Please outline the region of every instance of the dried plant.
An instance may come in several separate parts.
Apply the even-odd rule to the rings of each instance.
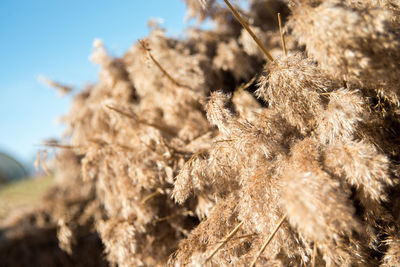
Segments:
[[[11,244],[17,244],[16,230],[27,240],[38,236],[46,225],[53,232],[47,238],[57,241],[69,263],[78,256],[81,246],[99,265],[104,251],[108,264],[123,266],[400,266],[399,250],[400,196],[400,150],[398,142],[400,136],[399,81],[400,8],[395,0],[300,0],[286,1],[250,0],[246,9],[242,2],[186,0],[189,16],[203,20],[210,17],[218,26],[212,30],[191,29],[185,39],[168,38],[162,28],[155,27],[149,37],[137,43],[121,58],[111,58],[100,40],[95,40],[92,60],[101,66],[99,81],[75,96],[70,112],[62,119],[68,126],[65,138],[58,143],[47,144],[62,151],[57,153],[56,184],[45,198],[43,205],[31,211],[13,215],[2,226],[1,235],[7,237],[0,245],[0,251],[16,253]],[[88,244],[98,244],[100,249],[88,250]],[[280,24],[276,13],[282,13]],[[94,236],[90,242],[84,235]]]

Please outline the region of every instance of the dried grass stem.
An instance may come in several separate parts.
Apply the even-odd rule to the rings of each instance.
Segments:
[[[287,215],[284,215],[280,220],[273,231],[272,232],[266,241],[263,245],[259,252],[258,251],[257,255],[253,261],[250,266],[253,267],[254,267],[257,261],[260,256],[264,251],[269,244],[284,221],[286,219]]]
[[[286,56],[287,54],[287,49],[284,35],[283,31],[282,26],[281,16],[279,12],[277,15],[278,17],[278,21],[280,33],[282,45],[283,50],[285,54]]]
[[[269,60],[272,61],[274,60],[270,53],[268,51],[257,36],[255,34],[244,20],[237,11],[230,3],[228,0],[223,0],[230,9],[234,16],[239,22],[247,31],[260,48]]]
[[[221,243],[213,250],[211,254],[207,257],[206,262],[210,260],[222,247],[223,246],[233,237],[240,228],[243,225],[244,221],[242,221],[223,239],[222,243]]]

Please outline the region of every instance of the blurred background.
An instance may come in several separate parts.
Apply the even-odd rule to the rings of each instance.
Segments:
[[[149,34],[147,23],[150,19],[158,21],[162,27],[167,29],[167,36],[181,37],[184,28],[195,22],[185,22],[185,4],[179,0],[149,0],[145,1],[133,0],[89,0],[85,1],[71,0],[65,1],[43,0],[0,0],[0,146],[0,184],[35,175],[34,164],[37,150],[44,148],[39,146],[44,139],[61,137],[64,126],[57,124],[57,119],[68,111],[72,95],[60,98],[55,90],[38,81],[42,75],[62,84],[74,87],[74,94],[88,84],[95,82],[97,78],[98,68],[91,63],[88,58],[91,52],[93,39],[101,38],[112,56],[121,56],[138,39]]]

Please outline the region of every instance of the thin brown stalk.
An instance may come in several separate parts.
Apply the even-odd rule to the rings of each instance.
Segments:
[[[50,176],[51,174],[47,166],[45,160],[46,162],[47,156],[47,151],[45,150],[38,150],[36,156],[35,162],[34,164],[37,170],[39,171],[40,169],[41,168],[47,176]]]
[[[135,120],[138,120],[138,118],[134,115],[126,112],[110,105],[106,104],[105,106],[110,109],[120,114]]]
[[[270,53],[268,51],[259,39],[250,28],[234,7],[232,6],[228,0],[223,0],[230,9],[234,16],[239,22],[247,31],[260,48],[269,60],[272,61],[274,60]]]
[[[317,249],[316,243],[314,241],[313,250],[312,263],[312,267],[315,267],[316,263],[316,259]]]
[[[193,89],[189,87],[180,83],[168,73],[164,67],[155,59],[151,52],[151,50],[148,46],[148,45],[144,40],[140,40],[139,43],[142,47],[143,49],[151,60],[160,70],[175,86],[191,90]]]
[[[219,140],[215,140],[214,142],[216,145],[216,143],[231,142],[234,140],[232,139],[223,139]]]
[[[246,238],[251,237],[257,235],[256,233],[253,233],[251,234],[242,235],[234,238],[229,239],[232,241],[233,240],[237,240]],[[225,241],[223,240],[219,241],[216,243],[222,243]]]
[[[222,247],[223,246],[233,237],[240,228],[243,225],[244,221],[242,221],[231,231],[217,247],[213,250],[211,254],[207,257],[206,262],[210,260]]]
[[[248,88],[258,79],[259,75],[258,73],[252,77],[248,82],[239,86],[238,90],[246,90]]]
[[[272,232],[266,241],[263,245],[259,252],[258,251],[257,255],[253,261],[250,266],[253,267],[254,267],[257,261],[260,256],[264,251],[271,241],[282,224],[286,218],[286,215],[284,215],[280,220],[273,231]]]
[[[163,191],[159,188],[154,192],[152,193],[147,196],[142,200],[141,204],[144,204],[151,199],[159,195],[163,194]]]
[[[148,122],[139,118],[134,114],[131,114],[112,106],[106,104],[105,106],[110,109],[122,115],[134,120],[140,124],[141,124],[152,127],[160,131],[168,134],[169,135],[176,135],[176,133],[172,130],[168,128],[161,125],[156,124]]]
[[[278,14],[278,21],[280,33],[281,39],[283,50],[285,54],[286,56],[287,54],[287,50],[284,34],[282,29],[282,25],[281,16],[279,12]]]
[[[46,160],[48,155],[46,150],[44,150],[43,152],[42,150],[41,162],[42,168],[45,173],[47,176],[51,176],[51,173],[48,167],[47,168]]]
[[[85,148],[85,146],[75,145],[58,144],[56,143],[43,143],[45,144],[40,144],[43,146],[55,148],[70,149]]]
[[[193,215],[193,213],[189,211],[185,211],[187,212],[181,212],[177,213],[167,216],[159,218],[153,221],[156,222],[154,223],[165,221],[178,216],[189,215]]]
[[[160,222],[165,221],[178,216],[182,215],[182,213],[178,213],[174,214],[164,217],[156,219],[154,222]]]
[[[133,148],[122,144],[114,143],[109,143],[103,140],[98,139],[94,138],[92,138],[88,139],[88,143],[89,142],[100,147],[104,147],[109,146],[122,149],[128,151],[132,151],[133,149]]]
[[[185,165],[188,164],[188,165],[192,163],[196,158],[200,156],[208,150],[202,149],[192,155],[190,159],[185,163]]]
[[[35,160],[34,165],[37,171],[39,171],[40,167],[40,155],[41,153],[39,149],[36,154],[36,156]]]

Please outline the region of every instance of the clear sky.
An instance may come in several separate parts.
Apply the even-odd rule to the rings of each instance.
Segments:
[[[0,0],[0,149],[13,155],[24,162],[31,162],[42,139],[61,136],[63,127],[56,124],[56,119],[67,112],[70,102],[69,98],[58,98],[55,91],[37,82],[37,76],[41,74],[60,82],[81,88],[87,83],[96,82],[98,69],[88,60],[92,47],[92,43],[95,38],[101,38],[110,53],[117,56],[121,55],[138,39],[148,35],[147,22],[150,18],[162,18],[165,22],[161,25],[168,29],[169,35],[179,36],[185,26],[184,18],[185,12],[185,4],[179,0],[51,0]]]

